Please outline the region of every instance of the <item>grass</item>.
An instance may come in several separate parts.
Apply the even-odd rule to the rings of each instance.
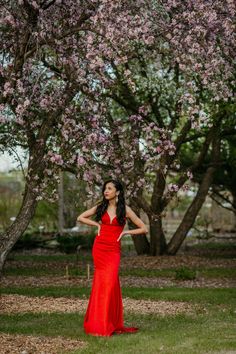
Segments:
[[[207,242],[205,241],[200,243],[192,245],[191,246],[192,249],[200,249],[217,250],[228,250],[226,249],[232,250],[236,250],[236,244],[232,242]]]
[[[49,287],[20,287],[22,288],[14,287],[6,287],[1,288],[1,294],[15,294],[31,296],[42,296],[63,297],[83,297],[88,298],[90,293],[90,288],[82,287],[55,287],[51,286]]]
[[[236,343],[235,330],[236,326],[235,311],[236,300],[235,289],[191,289],[175,288],[153,289],[123,288],[123,296],[129,296],[135,298],[144,298],[168,300],[187,301],[202,304],[208,312],[200,312],[193,315],[160,316],[155,314],[149,315],[125,314],[125,325],[134,325],[140,328],[139,332],[132,335],[128,334],[106,338],[86,336],[83,331],[83,316],[77,313],[67,314],[54,313],[1,315],[0,332],[55,336],[59,335],[83,340],[88,343],[87,347],[75,352],[87,354],[98,353],[112,354],[131,353],[145,353],[152,354],[156,353],[175,354],[195,354],[212,353],[223,350],[236,350]],[[88,289],[77,289],[67,289],[67,296],[81,296],[83,291],[87,292]],[[37,296],[35,290],[41,290],[41,294],[49,295],[48,288],[38,289],[28,289],[27,294]],[[57,287],[54,294],[61,295]],[[12,293],[12,289],[3,289],[3,292],[8,291]],[[21,293],[20,287],[17,292]]]
[[[153,288],[123,287],[122,292],[123,297],[128,297],[136,299],[142,299],[174,301],[182,301],[203,304],[217,305],[230,303],[231,305],[236,307],[236,288],[222,288],[218,289],[204,288],[180,288],[175,287]],[[52,287],[2,287],[1,292],[3,294],[18,294],[30,296],[76,297],[84,297],[88,298],[90,293],[90,288],[82,287],[56,287],[50,286]]]
[[[74,354],[142,354],[154,354],[158,353],[171,354],[215,354],[219,352],[224,353],[236,353],[236,288],[183,288],[174,286],[158,288],[122,287],[122,296],[137,299],[144,299],[168,301],[183,301],[197,306],[195,313],[186,315],[161,316],[156,314],[147,315],[124,313],[125,324],[129,326],[135,325],[141,329],[135,334],[125,334],[108,338],[88,336],[83,332],[83,315],[76,313],[29,313],[9,315],[1,315],[0,322],[0,332],[16,334],[25,334],[55,336],[59,335],[83,340],[87,343],[87,347],[74,352]],[[26,276],[65,275],[65,265],[69,263],[69,275],[85,275],[85,268],[77,269],[75,265],[76,255],[56,255],[48,256],[12,255],[11,260],[22,262],[17,268],[9,263],[4,275]],[[76,286],[18,287],[1,287],[1,294],[20,294],[30,296],[43,296],[88,298],[91,291],[90,287],[82,287]],[[135,268],[121,269],[119,274],[124,276],[151,277],[174,277],[179,266],[167,269],[140,269]],[[197,272],[197,276],[203,276],[207,278],[234,278],[236,274],[236,268],[220,267],[193,267]],[[83,258],[86,262],[91,261],[91,254]]]
[[[37,261],[34,267],[25,265],[20,268],[17,268],[9,266],[4,270],[4,275],[20,276],[18,275],[27,276],[61,276],[65,275],[65,266],[59,265],[56,267],[50,267],[50,265],[43,267],[37,267]],[[175,277],[175,274],[179,267],[174,268],[164,269],[145,269],[141,268],[129,269],[121,269],[119,273],[122,276],[150,277]],[[194,269],[197,273],[197,277],[216,278],[236,278],[236,268],[205,268],[195,267],[193,268],[189,267],[189,269]],[[86,276],[85,264],[81,269],[81,267],[69,266],[69,274],[72,276]]]
[[[46,276],[64,276],[66,273],[66,268],[64,267],[52,268],[46,267],[48,268],[36,267],[25,267],[19,268],[9,267],[4,270],[4,275],[7,276],[33,276],[37,277]],[[85,269],[82,269],[74,267],[70,267],[69,270],[69,274],[73,276],[84,276],[87,274],[86,273]]]
[[[75,254],[44,255],[31,255],[11,254],[9,260],[8,264],[4,271],[4,275],[20,276],[18,275],[27,276],[63,276],[66,272],[66,265],[69,265],[69,274],[72,276],[86,276],[86,263],[90,263],[92,266],[92,259],[91,252],[87,254],[79,255],[79,261],[83,260],[83,266],[77,266],[77,258]],[[120,275],[123,276],[150,277],[165,277],[169,278],[171,277],[175,278],[176,272],[181,267],[178,266],[164,269],[154,269],[134,268],[120,269]],[[216,278],[236,278],[236,269],[231,267],[223,268],[225,267],[192,267],[191,264],[187,267],[196,271],[197,273],[197,277]],[[218,244],[210,243],[205,245],[208,247],[227,247],[229,244]],[[9,262],[11,261],[24,262],[19,264],[17,267]],[[40,263],[40,266],[37,264]],[[92,272],[93,267],[91,269]]]
[[[14,254],[10,254],[10,257],[9,255],[8,259],[16,261],[30,261],[35,263],[36,262],[46,262],[44,263],[51,262],[58,262],[67,261],[71,262],[76,261],[76,254],[68,254],[48,255],[28,255]],[[83,253],[83,259],[86,261],[90,261],[93,259],[92,258],[91,254],[85,255]]]

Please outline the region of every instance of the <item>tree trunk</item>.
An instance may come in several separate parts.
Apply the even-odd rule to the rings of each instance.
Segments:
[[[152,218],[149,218],[150,228],[150,255],[155,256],[164,254],[166,250],[166,242],[164,233],[162,225],[162,219],[153,220]]]
[[[212,148],[212,164],[207,170],[204,176],[197,193],[191,204],[185,214],[179,226],[170,241],[167,247],[167,253],[171,255],[175,255],[181,246],[188,232],[193,225],[198,214],[204,202],[209,190],[210,186],[211,186],[216,168],[216,164],[219,158],[220,154],[220,142],[218,138],[219,137],[215,137]]]
[[[34,214],[37,204],[36,196],[29,188],[26,184],[24,196],[20,210],[15,220],[6,231],[2,234],[0,234],[0,275],[2,275],[2,272],[7,256],[15,244],[22,234],[26,229]]]
[[[233,200],[232,204],[234,212],[234,230],[236,230],[236,190],[234,189],[235,190],[231,190],[232,196],[233,196]]]
[[[148,240],[145,234],[141,234],[143,235],[137,235],[131,236],[134,244],[135,249],[137,253],[137,255],[149,254],[150,250],[150,245]],[[138,227],[132,225],[134,224],[129,221],[128,220],[128,225],[130,230],[131,230]],[[139,213],[136,209],[135,211],[138,217],[139,215]]]
[[[136,236],[132,236],[132,237],[137,255],[149,254],[150,252],[150,246],[147,238],[146,235],[134,235]]]
[[[60,178],[60,181],[58,187],[58,224],[59,234],[62,235],[63,233],[65,223],[64,222],[64,182],[63,173],[61,170],[59,174]]]

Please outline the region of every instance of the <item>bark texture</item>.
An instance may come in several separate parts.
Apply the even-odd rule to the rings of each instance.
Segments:
[[[0,235],[0,275],[2,275],[2,271],[7,257],[9,253],[17,241],[26,229],[28,227],[29,223],[34,215],[37,204],[36,196],[28,186],[26,185],[24,196],[20,210],[15,220],[12,224],[6,231],[6,232]]]
[[[212,147],[212,164],[208,167],[200,185],[197,193],[195,197],[186,212],[179,226],[170,241],[167,247],[167,253],[171,255],[175,255],[181,246],[189,231],[193,225],[198,214],[205,200],[213,180],[214,174],[217,168],[219,158],[220,154],[220,141],[218,137],[219,136],[215,136],[213,140]]]

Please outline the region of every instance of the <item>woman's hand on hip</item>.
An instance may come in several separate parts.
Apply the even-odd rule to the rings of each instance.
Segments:
[[[127,231],[122,231],[117,240],[117,242],[120,241],[120,240],[123,236],[127,234]]]
[[[101,224],[98,224],[98,227],[97,236],[101,236],[100,235]]]

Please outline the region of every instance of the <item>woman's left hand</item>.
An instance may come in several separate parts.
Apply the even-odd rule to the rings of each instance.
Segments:
[[[117,242],[121,240],[119,239],[123,238],[121,237],[127,234],[127,231],[122,231],[117,240]]]

